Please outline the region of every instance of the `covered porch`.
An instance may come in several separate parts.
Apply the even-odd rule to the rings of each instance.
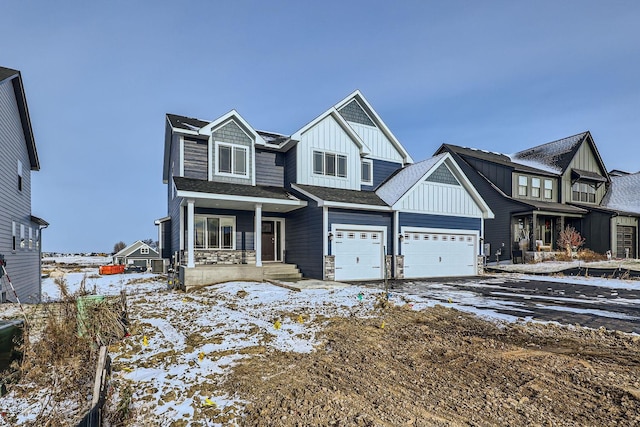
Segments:
[[[308,203],[293,196],[282,188],[232,184],[183,179],[177,182],[177,195],[182,197],[180,208],[180,245],[179,260],[181,275],[185,281],[210,282],[238,279],[260,280],[264,277],[263,264],[283,263],[286,248],[285,223],[287,213],[304,207]],[[197,192],[192,187],[197,185]],[[196,273],[192,270],[203,270]]]
[[[539,202],[539,204],[532,205],[532,209],[512,214],[512,256],[513,262],[540,261],[553,255],[549,254],[558,249],[557,242],[561,231],[567,226],[571,226],[579,230],[582,218],[588,211],[578,207],[556,203],[549,203]]]

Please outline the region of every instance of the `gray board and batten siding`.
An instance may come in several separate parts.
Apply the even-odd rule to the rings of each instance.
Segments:
[[[0,140],[2,144],[3,154],[0,158],[0,185],[3,190],[0,202],[0,253],[5,256],[7,270],[21,302],[35,303],[40,301],[41,284],[40,280],[40,246],[36,239],[40,234],[39,226],[31,220],[31,171],[39,168],[37,157],[28,150],[21,110],[15,96],[23,96],[16,93],[17,78],[0,82]],[[19,189],[18,170],[18,161],[22,164],[21,190]],[[6,298],[10,301],[16,301],[12,292],[6,292]],[[29,230],[31,230],[32,239],[29,243]],[[3,286],[3,292],[7,289]]]

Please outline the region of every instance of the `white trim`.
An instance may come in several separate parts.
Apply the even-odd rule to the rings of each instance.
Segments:
[[[361,185],[364,185],[373,186],[373,160],[368,158],[366,158],[361,159],[361,176],[360,181],[361,179]],[[370,176],[370,180],[369,181],[365,181],[362,177],[362,167],[365,163],[370,165],[369,172]]]
[[[444,156],[433,165],[396,201],[392,207],[394,210],[405,211],[399,207],[402,203],[410,194],[414,190],[444,162],[454,176],[478,206],[483,213],[482,217],[489,219],[495,218],[494,213],[475,188],[466,175],[452,157],[450,153],[446,152]],[[417,213],[429,213],[433,214],[433,212],[427,212],[411,211]],[[463,217],[466,215],[449,215],[452,216],[459,216]],[[474,218],[477,216],[469,216]]]
[[[222,127],[231,121],[235,121],[251,141],[260,145],[265,145],[266,143],[262,137],[257,132],[235,109],[233,109],[212,122],[204,126],[199,130],[199,134],[204,135],[211,136],[215,128]]]
[[[179,142],[179,176],[184,176],[184,137],[180,135]]]
[[[252,151],[250,146],[243,145],[219,141],[215,140],[214,144],[216,156],[215,157],[215,176],[222,176],[238,178],[249,179],[251,178],[250,174],[251,172],[249,168],[249,157]],[[232,172],[220,172],[219,167],[220,155],[219,157],[219,146],[223,146],[231,148],[231,166]],[[235,148],[239,148],[245,151],[245,174],[234,173],[235,167]]]
[[[369,205],[340,202],[326,201],[300,188],[296,184],[291,184],[292,188],[313,200],[317,203],[319,207],[327,207],[344,208],[362,210],[391,211],[392,207],[387,206]]]
[[[274,241],[274,252],[276,259],[272,261],[265,261],[268,262],[284,262],[285,246],[286,242],[285,235],[285,218],[281,217],[275,217],[267,216],[269,217],[262,216],[262,222],[273,222],[275,226],[275,224],[280,224],[280,232],[278,236],[277,225],[273,234],[276,235],[276,241]],[[280,248],[281,248],[279,252],[277,250],[277,241],[279,240]]]
[[[322,230],[323,252],[323,257],[327,255],[328,255],[328,245],[329,247],[328,238],[328,234],[329,230],[328,223],[329,225],[328,214],[328,208],[327,206],[323,206],[322,215],[323,226]]]
[[[335,109],[338,110],[346,105],[354,98],[360,105],[362,108],[364,106],[363,110],[372,120],[382,132],[388,138],[392,144],[401,155],[405,164],[414,163],[412,158],[400,142],[382,120],[375,110],[369,103],[364,96],[359,90],[356,90],[334,106]]]
[[[399,211],[394,211],[393,216],[393,255],[396,256],[399,254],[399,246],[401,242],[400,243],[399,236]]]
[[[289,206],[299,206],[303,207],[307,205],[307,202],[302,200],[295,200],[273,199],[259,197],[245,196],[222,194],[203,193],[199,192],[178,190],[177,196],[185,198],[192,198],[206,200],[221,200],[242,202],[253,203],[274,204]]]
[[[188,258],[187,261],[187,268],[195,268],[195,258],[194,254],[195,244],[195,227],[194,200],[191,199],[187,201],[187,241]]]
[[[218,243],[220,243],[219,247],[209,247],[208,236],[204,238],[208,239],[206,247],[196,248],[194,242],[194,249],[199,250],[236,250],[236,245],[237,217],[233,215],[204,214],[203,214],[194,214],[194,225],[195,223],[195,218],[204,218],[205,220],[210,218],[214,218],[219,220],[218,227],[218,238],[220,239]],[[231,219],[233,223],[232,224],[232,240],[230,248],[223,247],[222,243],[223,235],[221,229],[223,225],[221,219]],[[205,231],[208,235],[208,222],[206,222],[205,228],[207,229]]]
[[[358,147],[361,155],[368,155],[371,151],[364,141],[360,137],[342,116],[334,107],[332,107],[317,117],[292,135],[291,138],[299,141],[304,133],[305,133],[326,118],[330,116],[338,123],[352,140]]]
[[[213,149],[214,151],[214,142],[212,136],[211,136],[208,141],[208,163],[207,167],[208,171],[208,180],[211,181],[213,180],[214,168],[214,163],[213,165],[214,159],[215,159]]]
[[[255,203],[255,213],[254,230],[255,240],[254,247],[256,259],[256,267],[261,267],[262,265],[262,209],[262,203]]]

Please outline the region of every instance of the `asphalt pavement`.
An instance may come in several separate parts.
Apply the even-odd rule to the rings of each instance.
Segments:
[[[473,278],[418,280],[396,280],[388,282],[389,292],[392,297],[404,297],[430,304],[438,303],[492,317],[505,318],[511,320],[519,319],[557,322],[561,324],[576,324],[592,328],[602,328],[640,334],[640,280],[629,281],[596,279],[582,283],[572,278],[565,279],[552,277],[539,278],[528,276],[520,278],[514,275],[493,275]],[[370,286],[382,287],[382,283],[370,283]]]

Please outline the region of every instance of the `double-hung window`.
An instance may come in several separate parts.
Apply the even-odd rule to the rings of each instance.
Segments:
[[[526,176],[519,176],[518,179],[518,195],[521,196],[527,196],[528,192],[528,177]]]
[[[544,198],[547,199],[552,199],[552,194],[553,184],[552,180],[548,179],[544,179]]]
[[[313,174],[342,177],[347,177],[347,156],[345,155],[320,151],[313,151]]]
[[[531,196],[537,198],[541,197],[540,196],[541,188],[541,182],[540,178],[532,178],[531,181]]]
[[[373,181],[372,172],[373,165],[371,160],[363,159],[361,165],[361,183],[367,185],[373,185]]]
[[[235,217],[229,217],[205,216],[196,215],[194,223],[195,233],[195,248],[200,249],[234,249],[235,245],[234,231],[235,229]]]
[[[247,146],[216,142],[216,152],[217,158],[215,163],[216,165],[216,174],[224,175],[245,177],[248,175],[249,163],[249,151]]]
[[[22,192],[23,184],[23,167],[22,163],[19,159],[18,161],[17,170],[17,182],[18,190]]]

